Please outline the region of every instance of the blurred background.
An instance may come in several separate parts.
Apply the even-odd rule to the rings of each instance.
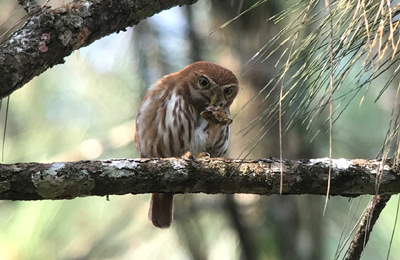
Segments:
[[[210,33],[258,1],[217,1],[201,0],[195,4],[162,12],[123,32],[111,35],[75,52],[65,59],[65,63],[48,70],[11,95],[5,144],[4,163],[25,162],[47,162],[139,157],[133,141],[134,122],[140,102],[149,87],[162,76],[179,70],[194,61],[203,60],[217,63],[233,71],[239,77],[240,91],[231,109],[234,119],[229,158],[244,157],[243,150],[262,126],[257,125],[247,134],[239,133],[254,117],[270,105],[262,97],[250,103],[238,113],[240,109],[271,80],[280,67],[275,67],[281,54],[277,52],[266,61],[245,67],[246,62],[288,22],[274,23],[267,19],[288,7],[287,1],[269,1],[248,12],[224,28]],[[326,212],[323,217],[324,196],[288,196],[220,195],[188,194],[175,196],[175,221],[169,230],[157,230],[147,218],[150,194],[140,195],[110,196],[110,202],[103,197],[80,198],[68,201],[0,201],[0,260],[33,259],[191,259],[195,260],[274,259],[333,259],[347,250],[348,236],[371,196],[352,199],[331,196]],[[374,158],[382,145],[389,123],[396,86],[389,88],[378,102],[373,102],[381,89],[371,88],[360,107],[361,93],[335,123],[333,139],[333,158]],[[298,124],[283,136],[284,158],[290,159],[327,157],[329,144],[325,114],[317,124],[321,131],[310,143],[312,137],[302,124]],[[377,222],[362,259],[386,259],[395,219],[398,197],[394,196]],[[279,157],[278,126],[271,123],[271,128],[257,146],[248,154],[248,158]],[[16,1],[0,0],[0,36],[25,14]],[[400,247],[394,246],[388,259],[400,259]],[[49,4],[54,8],[70,1],[51,0]],[[392,245],[400,244],[400,232],[395,232]],[[2,130],[4,123],[5,111],[3,103],[0,119]]]

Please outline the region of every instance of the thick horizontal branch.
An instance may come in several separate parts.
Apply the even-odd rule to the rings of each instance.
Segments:
[[[248,193],[264,195],[279,194],[280,164],[277,159],[239,160],[216,158],[209,159],[188,160],[172,158],[164,159],[119,159],[96,161],[85,161],[47,164],[35,163],[0,164],[0,200],[9,200],[71,199],[77,197],[96,195],[101,196],[116,194],[134,194],[158,192],[187,193],[206,193],[210,194],[223,193]],[[351,160],[339,159],[333,161],[331,184],[331,195],[356,196],[366,194],[375,194],[375,186],[377,173],[382,161],[370,160]],[[283,194],[318,194],[322,195],[326,193],[329,159],[319,159],[284,161],[284,175]],[[398,166],[392,166],[391,161],[386,161],[381,181],[379,193],[387,195],[400,193],[400,172]]]
[[[16,30],[7,39],[0,43],[0,98],[7,96],[49,68],[57,64],[64,63],[64,57],[70,55],[72,51],[89,44],[109,34],[123,30],[127,27],[137,24],[142,20],[171,7],[192,4],[198,0],[75,0],[59,8],[53,9],[37,6],[32,6],[32,1],[19,1],[28,4],[29,18],[21,29]]]

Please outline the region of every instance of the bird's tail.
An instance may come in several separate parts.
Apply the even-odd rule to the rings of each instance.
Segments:
[[[153,225],[157,227],[162,229],[169,228],[172,222],[173,218],[173,193],[153,193],[150,204],[150,208],[148,214],[148,218],[152,221]]]

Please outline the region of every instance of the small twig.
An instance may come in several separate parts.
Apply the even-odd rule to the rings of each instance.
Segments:
[[[4,155],[5,141],[7,125],[8,118],[9,104],[10,96],[8,96],[7,99],[5,115],[5,118],[3,132],[2,149],[2,162],[4,162]]]
[[[365,246],[369,239],[370,234],[372,231],[373,227],[377,220],[380,214],[386,205],[389,200],[391,196],[387,196],[375,195],[371,201],[369,206],[360,224],[356,234],[353,239],[349,247],[345,260],[356,260],[360,259],[362,253],[365,247]]]
[[[50,0],[46,0],[45,2],[41,7],[43,8],[47,5]]]
[[[394,235],[396,230],[397,222],[399,211],[400,202],[400,198],[398,195],[398,200],[397,205],[396,214],[393,228],[391,237],[389,245],[389,247],[386,260],[388,260],[390,255],[391,248],[393,241]]]

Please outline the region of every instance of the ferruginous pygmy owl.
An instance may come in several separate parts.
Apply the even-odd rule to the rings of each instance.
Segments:
[[[188,152],[195,155],[205,152],[209,153],[211,157],[223,157],[228,149],[230,138],[230,125],[232,121],[229,117],[230,113],[229,109],[238,92],[238,80],[230,70],[209,62],[196,62],[175,73],[170,74],[157,81],[149,90],[143,99],[137,115],[135,140],[136,146],[142,158],[178,157]],[[173,193],[154,193],[152,195],[148,217],[156,227],[167,228],[171,225],[173,216]]]

